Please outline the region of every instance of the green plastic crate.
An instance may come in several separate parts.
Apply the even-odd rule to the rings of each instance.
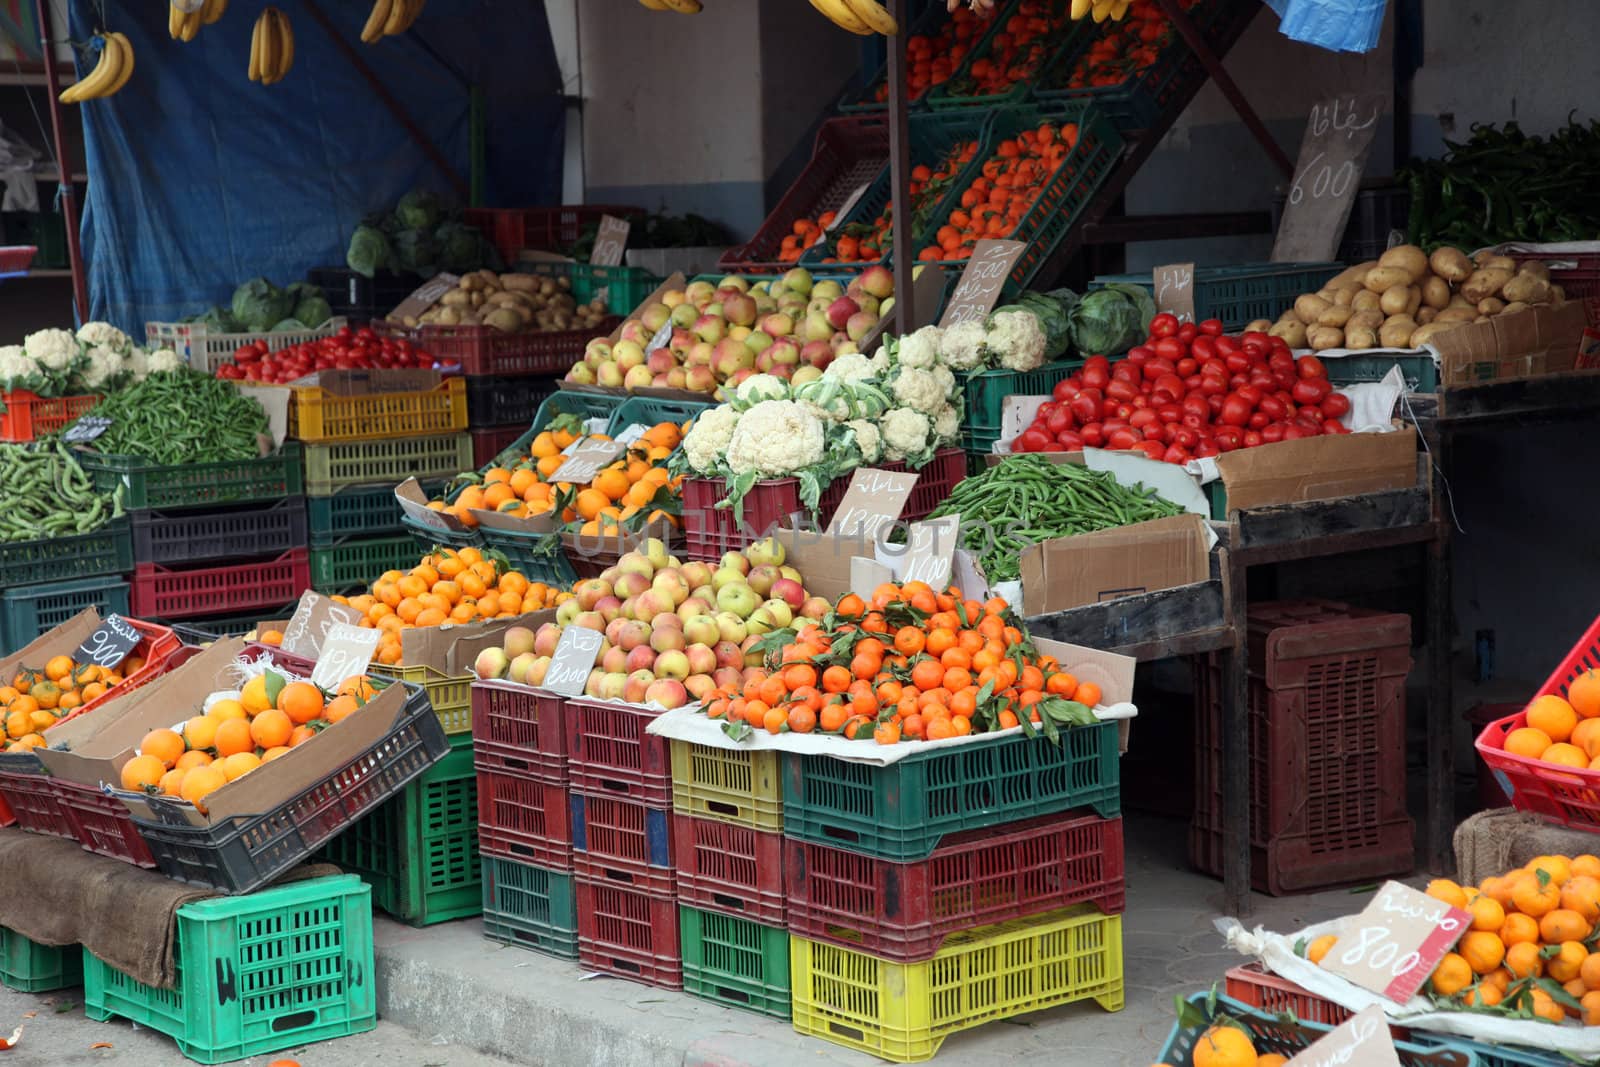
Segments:
[[[635,396],[626,399],[613,413],[607,431],[608,435],[615,437],[630,426],[637,424],[648,428],[660,422],[672,422],[680,424],[691,420],[717,403],[708,397],[705,402],[642,396]]]
[[[1228,332],[1236,332],[1254,320],[1275,321],[1302,294],[1315,292],[1345,268],[1341,263],[1297,263],[1260,263],[1226,267],[1197,267],[1194,276],[1194,304],[1197,319],[1219,318]],[[1090,290],[1100,289],[1113,282],[1138,285],[1154,293],[1153,275],[1145,273],[1099,276],[1092,280]]]
[[[354,588],[366,586],[383,573],[392,569],[405,570],[417,565],[422,553],[414,538],[402,531],[398,535],[369,539],[347,539],[328,544],[313,543],[309,551],[312,586],[316,591],[329,594],[344,593]]]
[[[964,58],[960,67],[946,82],[932,88],[926,96],[928,106],[936,111],[960,108],[992,108],[1022,103],[1030,97],[1040,74],[1049,66],[1062,48],[1061,38],[1077,26],[1070,20],[1070,0],[1050,0],[1048,11],[1051,27],[1041,40],[1039,59],[1030,75],[1020,79],[1003,93],[980,95],[959,92],[954,88],[963,84],[974,64],[989,57],[994,48],[996,37],[1005,33],[1010,20],[1020,6],[1018,2],[1004,9],[977,43]]]
[[[329,496],[311,497],[307,499],[310,540],[314,543],[329,543],[337,539],[355,537],[366,537],[402,532],[404,514],[394,495],[394,485],[389,483],[368,486],[358,485],[345,488]],[[421,482],[422,492],[431,498],[443,493],[447,482],[435,479]]]
[[[1001,435],[1003,405],[1008,396],[1048,395],[1057,384],[1083,365],[1083,359],[1069,359],[1048,363],[1032,371],[991,370],[966,377],[963,382],[966,401],[962,429],[962,448],[968,452],[987,453]]]
[[[625,316],[631,314],[664,281],[644,268],[624,266],[609,267],[568,261],[520,262],[517,271],[544,277],[570,279],[572,296],[580,304],[589,302],[600,289],[606,289],[606,305],[609,313]]]
[[[77,986],[83,983],[82,960],[84,953],[78,946],[53,947],[40,944],[9,928],[0,927],[0,984],[12,989],[32,993],[45,992]]]
[[[76,453],[81,466],[93,477],[96,491],[108,492],[120,486],[126,487],[125,506],[130,509],[169,509],[243,503],[300,495],[303,490],[302,456],[300,443],[287,441],[271,455],[256,459],[163,466],[137,457],[109,455],[85,450]]]
[[[1407,390],[1412,393],[1436,393],[1439,387],[1439,368],[1431,353],[1424,352],[1412,355],[1395,354],[1351,355],[1323,359],[1330,381],[1336,385],[1344,385],[1381,381],[1392,368],[1398,366],[1405,379]]]
[[[483,907],[482,870],[478,849],[477,785],[470,734],[451,737],[452,752],[395,796],[362,818],[326,846],[321,858],[361,877],[372,888],[373,906],[416,927],[477,915]]]
[[[408,438],[304,445],[305,463],[305,491],[308,496],[327,496],[347,487],[364,483],[385,482],[395,485],[410,477],[423,481],[450,478],[463,471],[472,469],[472,444],[470,434],[459,433]]]
[[[436,546],[455,548],[474,547],[481,548],[485,547],[485,542],[477,529],[458,531],[444,530],[425,525],[408,516],[403,519],[403,528],[423,551],[430,551]]]
[[[573,874],[492,856],[483,856],[482,911],[485,936],[494,941],[536,949],[551,955],[574,960],[579,956],[575,894]]]
[[[763,925],[740,917],[679,905],[679,934],[683,964],[684,991],[710,1000],[783,1019],[790,1019],[789,933],[783,928]]]
[[[292,883],[237,897],[215,897],[183,905],[176,912],[176,988],[168,991],[147,986],[83,952],[85,1015],[100,1022],[117,1015],[173,1037],[184,1055],[200,1063],[214,1064],[305,1045],[375,1028],[375,974],[370,890],[357,876],[342,875]]]
[[[23,586],[11,586],[0,590],[0,656],[19,650],[43,634],[67,621],[86,608],[95,607],[103,616],[110,613],[128,614],[130,610],[129,584],[117,576],[108,576]]]
[[[0,543],[0,587],[104,575],[131,573],[134,566],[131,522],[125,515],[94,531],[23,542]]]
[[[620,406],[631,398],[618,395],[591,393],[560,389],[541,403],[530,426],[531,434],[525,436],[528,443],[560,414],[575,414],[586,420],[597,419],[610,420]],[[519,437],[518,444],[511,447],[519,447],[524,441]]]
[[[1120,777],[1117,722],[1109,721],[1060,731],[1060,745],[1043,738],[1012,734],[913,755],[884,767],[821,756],[783,753],[784,835],[895,861],[918,860],[930,855],[945,835],[1089,806],[1106,819],[1120,814]]]

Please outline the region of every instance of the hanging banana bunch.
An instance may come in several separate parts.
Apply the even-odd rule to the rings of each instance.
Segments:
[[[376,0],[361,34],[361,40],[368,44],[375,44],[384,37],[402,34],[409,30],[424,8],[426,0]]]
[[[1070,16],[1075,20],[1080,20],[1086,17],[1092,17],[1093,21],[1099,23],[1107,20],[1118,21],[1124,18],[1130,5],[1130,0],[1071,0]]]
[[[121,90],[132,76],[135,66],[134,53],[126,36],[118,32],[99,35],[100,57],[95,67],[88,76],[69,87],[59,95],[59,101],[64,104],[80,103],[85,100],[107,98]]]
[[[696,14],[702,11],[703,7],[701,0],[638,0],[642,5],[652,10],[663,11],[672,11],[685,14]]]
[[[201,10],[201,20],[203,25],[210,25],[216,23],[226,11],[228,4],[228,0],[205,0]]]
[[[875,33],[888,36],[896,34],[899,30],[896,21],[877,0],[810,0],[812,6],[840,27],[858,35],[865,36]]]
[[[269,86],[279,81],[291,70],[295,56],[295,42],[289,19],[277,8],[269,6],[261,14],[254,26],[249,64],[249,79]]]

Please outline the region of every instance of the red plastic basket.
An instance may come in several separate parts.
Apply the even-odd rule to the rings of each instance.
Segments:
[[[311,586],[309,550],[297,547],[274,559],[187,569],[174,569],[152,564],[137,564],[131,587],[131,603],[135,614],[175,619],[248,612],[253,609],[271,609],[296,600]]]
[[[599,223],[605,214],[636,220],[645,214],[642,208],[625,206],[587,205],[526,208],[472,208],[464,211],[464,221],[479,228],[493,242],[508,266],[514,265],[521,250],[566,251],[579,240],[586,225]]]
[[[1339,1026],[1355,1014],[1343,1006],[1309,991],[1288,980],[1266,971],[1258,964],[1252,963],[1232,968],[1225,975],[1225,994],[1234,999],[1272,1014],[1290,1013],[1300,1021]]]
[[[57,793],[64,814],[76,838],[86,850],[146,868],[155,868],[157,863],[146,841],[134,824],[128,806],[94,787],[55,778],[46,779]]]
[[[800,217],[814,220],[825,211],[840,209],[855,189],[874,180],[888,164],[888,126],[883,117],[865,116],[829,118],[819,129],[810,161],[748,243],[726,251],[717,264],[723,272],[767,273],[784,272],[799,263],[779,259],[783,239],[793,233],[793,225]]]
[[[499,767],[565,786],[569,777],[566,748],[564,698],[555,693],[504,681],[476,680],[471,685],[472,735],[476,754],[494,756]]]
[[[657,876],[634,869],[579,863],[574,880],[580,964],[589,969],[669,989],[682,988],[682,968],[678,923],[678,906],[669,871]]]
[[[900,863],[797,839],[784,839],[788,928],[799,937],[828,942],[898,962],[920,962],[933,958],[949,934],[1091,901],[1108,914],[1121,913],[1125,900],[1122,820],[1065,814],[1038,817],[1005,826],[948,836],[926,860]]]
[[[425,326],[419,332],[420,344],[442,363],[460,363],[462,373],[468,375],[564,375],[581,356],[589,340],[609,334],[623,320],[614,316],[603,320],[593,329],[542,332],[504,333],[490,326]]]
[[[1584,302],[1588,324],[1592,326],[1600,326],[1600,254],[1560,254],[1521,252],[1511,252],[1510,257],[1520,265],[1527,262],[1544,262],[1549,268],[1551,281],[1562,286],[1567,300]]]
[[[81,705],[57,722],[70,721],[103,706],[107,703],[154,680],[176,665],[172,659],[183,647],[182,641],[172,629],[163,625],[125,617],[124,621],[142,634],[141,640],[129,655],[144,656],[145,663],[138,670],[125,676],[123,682]]]
[[[518,440],[529,428],[524,425],[471,429],[470,434],[472,445],[474,466],[480,469],[487,466],[503,451]]]
[[[3,793],[14,815],[17,826],[30,832],[76,840],[77,835],[63,807],[61,796],[54,779],[44,774],[8,774],[3,775]]]
[[[785,840],[781,834],[759,831],[749,827],[673,812],[673,859],[678,897],[682,903],[710,911],[731,914],[766,925],[783,926],[786,920],[786,896],[784,870]]]
[[[37,246],[25,245],[0,247],[0,273],[10,274],[24,272],[29,269],[38,251]]]
[[[593,862],[611,864],[621,863],[631,867],[653,867],[668,872],[669,878],[673,860],[673,818],[670,810],[614,796],[590,794],[574,791],[570,795],[574,854]]]
[[[502,757],[475,748],[474,757],[478,783],[479,852],[562,871],[573,869],[571,817],[566,786],[508,770]]]
[[[574,791],[621,797],[669,809],[672,799],[671,763],[667,738],[646,734],[646,727],[662,711],[645,707],[576,697],[565,702],[566,745],[571,786]]]
[[[102,398],[98,395],[86,395],[56,398],[44,398],[26,390],[13,390],[0,395],[0,442],[26,443],[62,429],[85,414]]]

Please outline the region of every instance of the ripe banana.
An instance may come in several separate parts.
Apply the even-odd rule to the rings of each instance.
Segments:
[[[651,10],[660,11],[664,11],[669,10],[665,0],[638,0],[642,5]]]
[[[1071,0],[1070,16],[1074,20],[1080,20],[1089,16],[1093,5],[1093,0]]]
[[[1116,0],[1094,0],[1092,11],[1092,15],[1093,21],[1097,23],[1104,22],[1109,15]]]
[[[174,4],[169,4],[169,36],[175,40],[181,39],[186,14]]]
[[[121,47],[121,69],[119,75],[104,95],[108,97],[120,91],[130,80],[135,68],[134,52],[129,41],[125,35],[119,32],[114,32],[107,35]]]
[[[209,25],[218,22],[227,9],[228,0],[206,0],[202,12],[202,24]]]
[[[410,15],[410,10],[414,0],[395,0],[391,8],[389,17],[383,29],[383,35],[387,36],[396,35],[402,32]]]
[[[295,55],[295,41],[291,25],[287,16],[275,7],[269,7],[265,12],[272,18],[272,25],[277,37],[277,65],[269,85],[281,80],[293,66]]]
[[[96,65],[87,77],[62,92],[58,98],[61,103],[78,103],[85,100],[106,97],[126,83],[122,67],[127,66],[131,75],[133,56],[131,48],[125,49],[126,38],[120,34],[101,36],[101,53]]]
[[[398,4],[400,0],[375,0],[373,7],[361,35],[361,40],[365,43],[374,44],[384,35],[384,28],[390,16],[393,7]]]
[[[701,12],[703,8],[701,0],[663,0],[668,9],[678,13],[689,14],[695,14]]]
[[[881,35],[892,36],[898,32],[897,22],[877,0],[843,0],[844,4],[859,21],[867,25],[869,29]]]
[[[810,0],[811,5],[840,27],[858,35],[866,36],[872,33],[871,27],[859,20],[851,10],[844,4],[844,0]]]
[[[265,18],[258,18],[253,27],[248,69],[249,81],[263,81],[262,54],[262,42],[265,31]]]
[[[406,20],[402,28],[401,33],[409,31],[412,26],[420,15],[425,5],[426,0],[411,0],[409,16]]]

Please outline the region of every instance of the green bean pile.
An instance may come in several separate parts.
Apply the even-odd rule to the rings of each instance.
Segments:
[[[1059,537],[1097,531],[1180,514],[1182,509],[1149,490],[1123,488],[1111,474],[1071,464],[1054,465],[1040,455],[1016,455],[958,484],[951,496],[932,513],[931,518],[958,515],[961,520],[961,546],[976,554],[989,581],[1018,580],[1020,553],[1032,544]]]
[[[106,397],[88,414],[112,418],[109,429],[93,442],[92,448],[106,454],[134,456],[165,465],[249,459],[259,456],[258,435],[268,432],[268,419],[259,402],[242,394],[228,382],[188,368],[152,374],[134,386]]]
[[[114,493],[96,494],[89,476],[79,467],[69,447],[59,440],[49,447],[35,448],[12,444],[0,445],[0,497],[5,506],[0,509],[0,542],[23,542],[89,533],[124,513],[120,488]]]

